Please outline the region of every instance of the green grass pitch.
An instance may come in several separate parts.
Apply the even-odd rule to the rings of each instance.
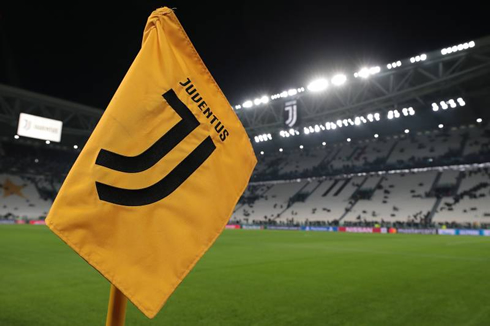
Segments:
[[[126,325],[375,325],[490,325],[490,237],[327,233],[317,232],[226,230],[177,290],[154,320],[149,320],[132,305],[128,306]],[[109,283],[44,226],[4,225],[0,227],[0,325],[104,325],[109,291]]]

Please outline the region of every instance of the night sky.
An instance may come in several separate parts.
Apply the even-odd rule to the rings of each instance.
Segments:
[[[314,77],[344,70],[350,71],[365,65],[384,65],[389,62],[479,38],[490,34],[490,26],[484,0],[473,3],[466,1],[457,6],[433,2],[396,1],[361,4],[345,1],[335,3],[279,2],[272,4],[248,2],[226,6],[173,1],[135,1],[130,4],[119,2],[111,7],[98,7],[94,3],[75,6],[71,3],[63,6],[39,2],[33,5],[3,1],[0,5],[0,83],[11,85],[100,108],[105,108],[141,46],[142,33],[148,16],[152,10],[162,6],[177,7],[176,13],[202,58],[230,101],[234,105],[263,94],[272,94],[294,87],[304,86]]]

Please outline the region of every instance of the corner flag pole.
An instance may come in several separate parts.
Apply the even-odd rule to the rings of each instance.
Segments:
[[[110,295],[106,322],[106,326],[124,326],[125,322],[126,307],[127,303],[127,299],[121,291],[113,285],[111,283]]]

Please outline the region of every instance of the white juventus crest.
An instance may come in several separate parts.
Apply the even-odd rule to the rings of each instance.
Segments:
[[[290,101],[285,103],[285,110],[287,114],[287,117],[285,123],[288,127],[292,127],[296,124],[297,120],[297,105],[296,101]]]

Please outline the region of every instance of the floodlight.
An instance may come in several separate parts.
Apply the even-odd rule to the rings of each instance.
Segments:
[[[245,108],[251,108],[253,106],[253,102],[249,100],[245,102],[241,105]]]
[[[370,74],[370,70],[367,68],[363,68],[358,72],[358,76],[362,78],[368,78]]]
[[[347,79],[346,75],[342,74],[338,74],[331,78],[332,85],[333,84],[337,86],[343,85],[347,80]]]
[[[307,87],[308,89],[309,90],[313,92],[319,92],[324,90],[327,89],[328,85],[328,81],[325,79],[323,78],[312,81]]]

